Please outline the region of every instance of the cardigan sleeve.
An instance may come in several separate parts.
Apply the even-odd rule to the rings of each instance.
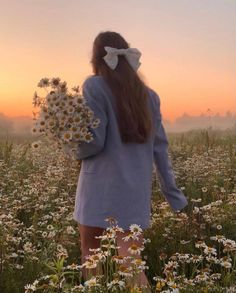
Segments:
[[[187,199],[181,190],[176,186],[175,177],[173,170],[171,161],[168,154],[168,149],[169,145],[167,137],[162,121],[162,115],[160,109],[160,100],[159,96],[155,92],[156,103],[156,107],[157,115],[155,121],[156,121],[156,125],[154,139],[154,161],[156,169],[156,174],[159,179],[161,190],[165,198],[173,210],[176,211],[183,209],[188,203]]]
[[[96,80],[93,80],[93,78],[88,78],[84,83],[82,89],[82,94],[86,101],[86,103],[94,113],[94,117],[100,119],[100,125],[96,128],[89,128],[89,129],[93,135],[93,139],[91,142],[87,142],[83,141],[78,144],[77,151],[77,159],[85,159],[95,155],[102,151],[105,143],[107,124],[108,123],[107,114],[103,97],[102,96],[101,91],[99,91],[99,85],[95,84]]]

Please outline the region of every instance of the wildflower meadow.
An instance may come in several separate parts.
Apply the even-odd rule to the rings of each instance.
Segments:
[[[117,253],[116,235],[117,231],[123,232],[116,219],[105,219],[111,224],[100,238],[100,248],[92,249],[86,262],[81,263],[80,240],[77,224],[72,217],[77,182],[80,169],[80,162],[66,157],[63,152],[43,139],[35,145],[33,136],[25,137],[1,137],[0,142],[0,293],[44,292],[149,292],[139,284],[138,273],[145,271],[154,292],[236,292],[236,129],[222,131],[209,128],[169,134],[169,150],[178,187],[182,189],[189,202],[187,209],[179,214],[173,212],[161,192],[159,182],[154,168],[153,173],[151,217],[150,227],[144,231],[144,240],[141,248],[134,243],[143,230],[135,223],[131,224],[129,237],[122,240],[131,242],[129,249],[130,256],[122,256]],[[83,282],[81,271],[85,267],[89,275],[89,279]],[[91,272],[96,268],[96,274]]]

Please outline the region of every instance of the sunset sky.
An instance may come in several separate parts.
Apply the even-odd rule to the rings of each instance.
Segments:
[[[38,81],[43,77],[58,77],[68,82],[69,87],[80,85],[87,76],[92,73],[90,63],[92,43],[97,34],[102,31],[109,30],[119,32],[127,40],[131,47],[136,47],[142,52],[140,72],[145,78],[146,83],[158,93],[161,99],[161,109],[164,119],[173,120],[185,112],[192,115],[198,115],[206,112],[209,107],[213,113],[225,114],[227,110],[236,113],[236,0],[96,0],[0,0],[0,112],[8,116],[25,115],[32,116],[32,98],[34,91],[44,95],[44,90],[37,87]]]

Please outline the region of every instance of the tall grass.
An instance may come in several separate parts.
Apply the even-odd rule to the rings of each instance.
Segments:
[[[190,202],[185,212],[180,215],[174,214],[163,197],[155,172],[153,174],[152,204],[151,208],[152,216],[151,227],[144,231],[145,238],[150,240],[145,243],[145,247],[141,254],[142,258],[149,267],[146,272],[154,292],[175,292],[216,292],[226,292],[226,288],[235,287],[236,283],[235,269],[235,249],[232,248],[236,239],[236,185],[236,133],[231,131],[224,131],[209,129],[202,129],[179,133],[168,133],[169,149],[178,187],[182,189]],[[79,268],[75,270],[69,268],[72,263],[81,265],[81,256],[77,226],[72,217],[73,206],[80,166],[79,162],[72,162],[65,158],[60,150],[55,149],[45,141],[37,150],[31,148],[32,137],[4,138],[0,139],[0,293],[18,293],[25,291],[24,286],[40,279],[41,284],[45,288],[38,291],[45,292],[82,292],[75,288],[79,281],[77,273],[81,272]],[[215,247],[217,251],[216,259],[211,259],[211,254],[203,252],[211,247]],[[137,288],[126,288],[112,292],[142,292]],[[190,258],[194,255],[202,256],[203,260],[196,265]],[[218,235],[223,235],[225,242],[218,242],[212,238]],[[68,277],[61,279],[57,275],[62,272],[68,271]],[[119,270],[108,274],[112,277],[117,276],[122,279]],[[169,265],[175,260],[179,265],[177,269]],[[204,241],[206,246],[196,247],[198,241]],[[231,250],[223,250],[227,243],[231,243]],[[87,286],[85,290],[97,291]],[[58,287],[58,279],[62,284],[62,288]],[[221,274],[218,279],[212,274]],[[199,281],[203,276],[207,279]]]

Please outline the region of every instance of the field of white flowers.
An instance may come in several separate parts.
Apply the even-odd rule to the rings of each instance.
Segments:
[[[146,292],[135,283],[135,274],[141,270],[145,270],[154,292],[236,292],[236,132],[220,132],[209,129],[200,131],[191,131],[187,133],[169,135],[170,151],[178,187],[182,188],[190,203],[186,213],[174,214],[160,192],[159,184],[154,173],[153,180],[152,209],[152,220],[150,228],[144,231],[145,241],[142,248],[133,245],[130,249],[134,256],[130,264],[126,266],[126,257],[118,256],[115,241],[115,232],[120,229],[112,225],[101,238],[101,248],[91,252],[91,256],[84,265],[89,269],[98,267],[98,273],[84,283],[81,278],[80,246],[77,224],[72,218],[75,194],[80,164],[65,158],[61,150],[55,149],[49,144],[43,143],[37,148],[31,148],[32,138],[0,138],[0,293],[40,292]],[[132,228],[130,237],[138,237],[139,229]]]

